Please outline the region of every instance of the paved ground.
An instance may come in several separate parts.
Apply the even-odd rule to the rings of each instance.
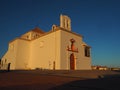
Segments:
[[[16,71],[6,72],[0,71],[0,90],[69,90],[91,90],[120,90],[120,72],[118,71],[50,71],[44,70],[46,71],[37,70],[34,70],[30,71]]]

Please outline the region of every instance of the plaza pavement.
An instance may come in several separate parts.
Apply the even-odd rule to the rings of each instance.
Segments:
[[[69,90],[67,89],[72,90],[120,90],[120,83],[119,85],[120,79],[120,71],[107,71],[89,70],[78,70],[74,71],[68,70],[16,70],[14,71],[9,71],[11,72],[4,71],[0,71],[0,90]]]

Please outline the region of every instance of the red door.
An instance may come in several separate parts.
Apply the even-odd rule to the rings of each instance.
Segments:
[[[75,70],[75,59],[74,54],[73,52],[70,56],[70,70]]]

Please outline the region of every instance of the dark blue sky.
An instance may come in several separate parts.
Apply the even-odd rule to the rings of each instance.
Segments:
[[[71,18],[72,22],[72,31],[80,34],[84,36],[84,41],[92,47],[92,65],[96,65],[119,66],[120,67],[120,16],[120,1],[118,0],[0,0],[0,58],[7,50],[9,41],[15,38],[36,27],[37,26],[41,28],[43,30],[47,32],[51,29],[52,24],[56,24],[59,25],[59,18],[60,14],[65,14],[69,16]]]

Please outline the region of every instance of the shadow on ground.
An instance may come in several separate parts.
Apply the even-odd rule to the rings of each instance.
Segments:
[[[50,90],[120,90],[120,83],[119,85],[120,81],[120,75],[104,75],[106,76],[102,76],[97,79],[93,79],[81,80],[73,81],[59,86],[51,88]]]
[[[120,71],[96,71],[92,70],[82,71],[83,70],[78,71],[58,70],[53,71],[45,70],[14,70],[9,72],[5,71],[0,71],[0,90],[120,90],[120,83],[119,85],[120,79]]]

